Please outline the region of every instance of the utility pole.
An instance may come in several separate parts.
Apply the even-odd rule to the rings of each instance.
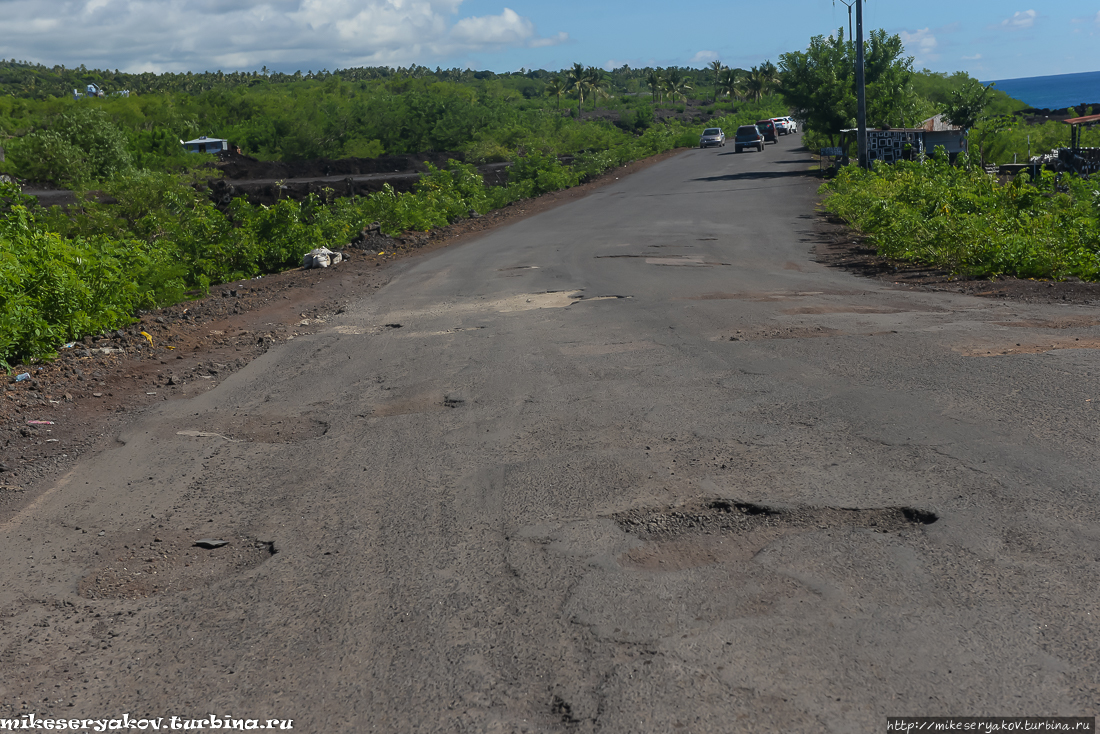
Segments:
[[[858,163],[861,168],[869,168],[867,131],[866,126],[866,96],[864,70],[864,55],[862,9],[863,0],[855,0],[856,8],[856,59],[855,68],[857,95],[857,131]]]
[[[848,11],[849,27],[849,40],[853,40],[854,36],[852,28],[852,7],[855,1],[851,2],[847,2],[846,0],[840,0],[846,6]]]

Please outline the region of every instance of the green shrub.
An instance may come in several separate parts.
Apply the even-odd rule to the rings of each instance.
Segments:
[[[176,264],[161,255],[149,255],[138,241],[113,239],[107,236],[66,238],[48,231],[22,203],[13,204],[0,221],[0,363],[6,366],[18,359],[52,356],[60,343],[83,335],[117,327],[130,322],[136,309],[153,307],[182,293]],[[19,195],[11,184],[0,184],[0,196],[13,198]]]
[[[579,182],[581,175],[573,169],[562,165],[556,157],[533,153],[528,156],[514,160],[509,172],[509,184],[529,187],[529,197],[574,186]]]
[[[14,185],[0,191],[0,203],[7,201],[0,223],[0,361],[50,357],[62,342],[129,323],[136,309],[162,306],[182,300],[189,289],[204,291],[214,284],[298,266],[304,253],[316,247],[342,248],[367,222],[378,221],[386,234],[431,229],[526,198],[572,186],[617,166],[681,146],[695,146],[700,129],[679,125],[649,125],[640,136],[631,136],[606,123],[571,124],[559,116],[542,117],[536,130],[514,129],[505,139],[508,145],[527,149],[527,155],[514,156],[507,186],[488,188],[474,166],[451,161],[445,169],[430,168],[410,193],[397,193],[389,186],[368,196],[323,201],[314,195],[301,202],[283,199],[272,206],[256,206],[235,198],[223,214],[199,191],[208,186],[210,174],[123,170],[96,184],[116,202],[104,205],[80,189],[75,207],[32,211]],[[573,165],[563,165],[557,155],[576,152]],[[641,120],[653,109],[647,102],[636,108]]]
[[[1023,173],[1004,186],[977,168],[953,167],[940,156],[922,162],[877,163],[870,172],[849,165],[821,189],[830,194],[824,205],[866,236],[882,256],[912,261],[973,277],[1011,275],[1023,278],[1063,278],[1074,275],[1088,281],[1100,279],[1100,183],[1069,176],[1057,183],[1055,175],[1046,171],[1034,182]]]
[[[113,123],[103,110],[96,108],[82,108],[70,113],[58,116],[49,128],[34,131],[17,140],[11,147],[11,155],[15,173],[22,177],[41,182],[58,182],[70,185],[87,184],[94,180],[110,177],[132,168],[132,158],[128,150],[126,137],[118,126]]]

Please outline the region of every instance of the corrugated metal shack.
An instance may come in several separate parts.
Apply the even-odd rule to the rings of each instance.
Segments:
[[[1072,170],[1080,174],[1087,175],[1100,172],[1100,147],[1081,147],[1081,135],[1084,130],[1100,123],[1100,114],[1096,114],[1063,120],[1071,126],[1071,138],[1070,147],[1058,150],[1059,160]]]

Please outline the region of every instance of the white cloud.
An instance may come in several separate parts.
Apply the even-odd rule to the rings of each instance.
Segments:
[[[564,32],[559,32],[553,36],[546,38],[536,38],[529,41],[526,45],[530,48],[541,48],[550,46],[559,45],[566,43],[570,40],[568,33]]]
[[[118,68],[130,71],[185,71],[256,69],[264,65],[286,71],[371,65],[426,65],[509,48],[539,48],[568,42],[569,36],[564,32],[548,37],[540,36],[531,20],[506,7],[497,15],[458,17],[463,0],[172,0],[3,0],[5,33],[0,38],[0,57],[28,59],[46,64],[85,65],[95,68]],[[57,20],[64,17],[79,18],[79,33]]]
[[[689,63],[692,64],[705,64],[718,59],[719,57],[715,51],[707,50],[701,50],[694,55]]]
[[[918,63],[924,63],[938,60],[941,56],[937,53],[938,43],[935,34],[927,27],[923,29],[911,33],[902,30],[900,35],[907,51],[915,56]]]
[[[508,45],[513,46],[522,45],[536,35],[533,23],[529,20],[520,16],[509,8],[505,8],[501,15],[466,18],[457,22],[451,30],[450,37],[458,43],[465,44],[476,48],[487,45]]]
[[[1001,26],[1008,29],[1013,30],[1025,29],[1033,27],[1038,15],[1034,9],[1016,13],[1012,17],[1002,21]]]

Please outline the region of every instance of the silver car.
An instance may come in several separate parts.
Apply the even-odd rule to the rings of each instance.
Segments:
[[[725,143],[725,134],[721,128],[707,128],[702,133],[699,144],[700,148],[705,148],[713,146],[718,147],[724,147]]]

